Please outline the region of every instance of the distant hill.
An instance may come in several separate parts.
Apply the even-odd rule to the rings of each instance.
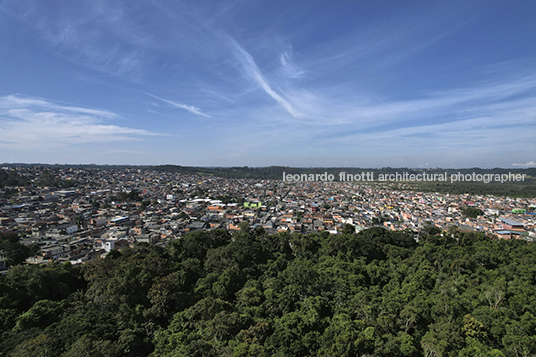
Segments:
[[[344,172],[348,175],[355,175],[369,172],[377,183],[379,178],[397,174],[418,175],[446,175],[450,179],[444,182],[438,181],[415,181],[403,180],[395,182],[388,180],[393,185],[399,184],[399,188],[428,192],[435,192],[457,194],[465,193],[483,195],[490,194],[502,196],[523,197],[536,197],[536,168],[514,168],[510,169],[500,168],[487,169],[477,168],[452,169],[432,168],[394,168],[390,167],[378,168],[357,168],[341,167],[319,168],[303,168],[280,166],[258,167],[203,167],[172,165],[165,165],[151,166],[82,164],[78,165],[42,164],[2,164],[1,167],[47,168],[101,169],[106,170],[134,169],[151,170],[165,172],[240,179],[238,178],[273,180],[282,180],[284,175],[320,175],[325,173],[332,176],[334,181],[339,181],[339,173]],[[450,177],[454,175],[473,175],[508,175],[509,173],[525,175],[524,181],[491,182],[487,183],[471,181],[457,182],[451,182]],[[14,176],[0,178],[0,187],[9,180],[13,182]]]
[[[215,168],[172,165],[162,165],[158,166],[147,167],[159,171],[192,174],[237,178],[270,179],[281,180],[284,174],[322,174],[326,172],[334,176],[334,181],[339,181],[339,172],[344,172],[352,175],[371,172],[376,179],[381,175],[387,175],[405,172],[409,174],[443,174],[447,172],[448,176],[459,173],[466,175],[474,173],[479,174],[501,174],[516,173],[528,175],[526,177],[536,178],[536,168],[531,168],[521,169],[517,168],[513,169],[496,168],[490,169],[473,168],[457,169],[444,169],[440,168],[428,169],[402,168],[393,168],[389,167],[381,168],[357,168],[341,167],[319,168],[303,168],[280,166],[258,167],[213,167]]]
[[[343,167],[327,168],[300,168],[279,166],[261,167],[257,168],[247,167],[213,168],[178,166],[172,165],[151,166],[151,169],[164,172],[173,172],[187,174],[195,174],[203,176],[214,176],[228,178],[243,178],[260,179],[283,180],[283,173],[293,175],[297,174],[314,175],[327,173],[333,175],[334,181],[339,181],[339,173],[344,172],[348,175],[353,175],[365,173],[370,173],[375,180],[383,176],[407,173],[407,177],[411,175],[425,174],[429,177],[433,175],[445,175],[449,178],[446,182],[436,181],[419,182],[415,181],[407,181],[391,182],[395,188],[426,192],[433,192],[455,194],[466,194],[507,196],[516,197],[536,197],[536,168],[514,169],[495,168],[491,169],[472,168],[458,169],[443,169],[439,168],[431,169],[399,168],[384,167],[379,169],[363,168],[347,168]],[[525,175],[524,181],[490,182],[486,183],[473,181],[453,182],[450,179],[452,175],[498,175],[518,174]]]
[[[434,174],[441,174],[446,172],[450,175],[455,173],[470,174],[474,173],[479,174],[501,174],[516,173],[525,174],[532,178],[536,178],[536,168],[500,168],[484,169],[476,167],[474,168],[452,169],[434,168],[409,168],[405,167],[395,168],[391,167],[375,168],[337,167],[297,167],[279,166],[257,167],[240,166],[232,167],[205,167],[173,165],[169,164],[165,165],[108,165],[86,164],[51,164],[29,163],[2,163],[0,167],[45,168],[65,168],[88,169],[146,169],[167,172],[225,177],[261,179],[282,179],[283,173],[288,174],[321,174],[326,172],[335,176],[335,181],[338,181],[338,173],[343,172],[353,175],[364,172],[372,172],[376,178],[381,174],[386,175],[406,172],[409,174],[417,174],[421,173]]]

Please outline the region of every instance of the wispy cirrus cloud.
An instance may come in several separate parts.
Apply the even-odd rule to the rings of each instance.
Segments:
[[[199,108],[192,106],[179,103],[159,97],[149,93],[145,93],[148,95],[154,98],[171,105],[175,107],[183,109],[188,111],[194,114],[206,117],[206,118],[210,118],[210,116],[202,112]]]
[[[110,118],[117,118],[117,114],[107,110],[103,110],[80,107],[68,106],[62,105],[45,100],[46,99],[31,97],[25,97],[17,95],[8,95],[0,98],[0,109],[15,109],[20,108],[24,109],[31,108],[44,108],[58,112],[68,112],[91,115],[99,117]]]
[[[147,49],[153,47],[152,36],[139,23],[138,19],[132,17],[129,10],[119,3],[105,0],[99,1],[79,2],[70,6],[57,6],[36,1],[31,0],[13,7],[14,15],[20,17],[22,24],[36,29],[39,37],[56,50],[56,55],[69,62],[104,73],[137,81],[141,78],[146,63],[148,59]]]
[[[295,118],[300,117],[300,113],[284,98],[279,94],[273,90],[250,54],[246,51],[235,41],[231,39],[231,42],[236,50],[235,52],[244,70],[248,77],[258,84],[266,93],[281,105]]]
[[[286,76],[292,79],[299,78],[303,76],[305,72],[305,71],[298,69],[292,61],[291,55],[291,51],[286,51],[280,55],[280,62],[282,66],[283,72]]]
[[[0,143],[2,147],[19,150],[40,150],[91,143],[98,143],[131,140],[139,140],[141,136],[156,135],[145,130],[126,127],[107,123],[109,119],[118,118],[118,115],[110,111],[80,107],[59,105],[51,101],[40,98],[23,97],[16,95],[0,97],[0,137],[8,139]]]
[[[401,100],[348,93],[347,89],[343,88],[336,90],[311,92],[305,89],[294,88],[286,92],[288,100],[307,119],[306,124],[324,128],[331,127],[348,127],[338,134],[342,137],[350,135],[355,131],[376,127],[380,129],[385,125],[394,125],[398,127],[421,126],[424,120],[426,124],[435,123],[452,122],[474,118],[488,118],[489,122],[503,121],[510,117],[528,124],[533,123],[536,112],[536,77],[529,75],[505,78],[493,82],[445,91],[437,91]],[[390,128],[383,127],[383,131]]]

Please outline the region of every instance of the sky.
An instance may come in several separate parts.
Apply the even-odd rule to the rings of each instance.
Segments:
[[[347,1],[212,1],[0,0],[0,163],[103,164],[210,166],[376,167],[519,168],[536,166],[536,1],[412,1],[371,0]]]

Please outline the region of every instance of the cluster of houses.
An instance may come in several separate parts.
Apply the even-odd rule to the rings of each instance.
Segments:
[[[269,233],[285,232],[302,234],[325,231],[336,235],[351,225],[356,232],[374,226],[383,226],[387,229],[413,231],[417,240],[420,230],[431,224],[445,230],[453,228],[465,231],[477,231],[507,239],[536,239],[536,199],[426,193],[415,192],[375,182],[287,182],[280,180],[233,179],[163,172],[133,168],[114,169],[31,168],[3,168],[17,171],[32,182],[37,182],[44,171],[64,182],[77,182],[72,188],[44,187],[33,185],[5,188],[0,192],[0,231],[16,231],[22,244],[36,244],[39,250],[38,255],[28,258],[27,263],[42,263],[52,261],[67,261],[77,264],[105,255],[113,249],[119,249],[141,242],[163,246],[189,232],[200,230],[223,229],[234,230],[261,227]],[[484,213],[476,218],[466,217],[463,212],[466,207],[476,207]],[[0,251],[0,270],[3,261]]]

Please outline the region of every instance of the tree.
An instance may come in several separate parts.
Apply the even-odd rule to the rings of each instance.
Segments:
[[[0,232],[0,254],[4,253],[3,254],[6,262],[8,266],[13,266],[22,263],[29,257],[37,254],[38,249],[37,245],[33,244],[29,246],[24,245],[19,242],[19,237],[17,233],[13,232],[8,232],[4,233]]]
[[[354,226],[351,224],[346,223],[343,227],[342,232],[344,234],[354,234],[355,232],[355,226]]]
[[[481,210],[477,208],[469,206],[467,206],[462,209],[462,215],[465,217],[472,218],[476,218],[479,216],[484,214],[485,213]]]

